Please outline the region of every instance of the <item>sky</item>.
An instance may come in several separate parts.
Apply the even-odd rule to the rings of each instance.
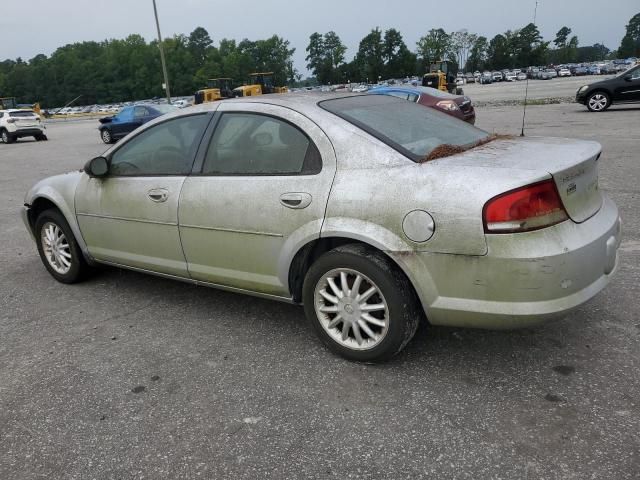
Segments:
[[[294,57],[295,68],[307,75],[305,56],[311,33],[335,31],[348,48],[346,58],[349,62],[357,51],[359,41],[374,27],[399,29],[410,50],[415,51],[417,41],[432,28],[442,28],[448,32],[463,29],[490,38],[509,29],[522,27],[533,20],[536,0],[455,0],[450,2],[426,0],[403,0],[397,3],[386,0],[301,0],[290,2],[243,0],[238,2],[210,0],[156,0],[162,35],[188,34],[198,26],[205,27],[216,45],[221,38],[257,40],[264,39],[276,34],[288,40],[296,50]],[[98,41],[110,38],[123,38],[132,33],[140,34],[149,41],[156,37],[152,0],[3,0],[0,18],[0,60],[20,58],[27,60],[40,53],[49,55],[65,44],[91,40]],[[640,11],[640,1],[634,0],[538,0],[537,25],[546,41],[553,40],[557,31],[564,25],[568,26],[583,46],[601,43],[613,50],[618,48],[629,19]]]

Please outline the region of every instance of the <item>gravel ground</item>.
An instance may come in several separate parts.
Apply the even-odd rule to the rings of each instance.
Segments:
[[[113,269],[75,286],[58,285],[46,272],[18,216],[25,191],[38,179],[81,166],[88,158],[104,150],[96,132],[97,121],[51,124],[48,143],[24,141],[0,147],[0,464],[0,480],[20,479],[345,478],[383,479],[422,478],[637,479],[640,475],[640,326],[638,302],[640,281],[639,144],[640,108],[617,108],[595,115],[575,103],[529,107],[527,133],[594,139],[602,142],[601,185],[617,201],[623,215],[624,233],[618,274],[604,292],[563,320],[534,329],[506,332],[421,327],[415,339],[400,356],[385,365],[369,366],[346,362],[325,351],[306,326],[301,308]],[[490,131],[519,134],[522,109],[514,107],[479,108],[478,125]]]

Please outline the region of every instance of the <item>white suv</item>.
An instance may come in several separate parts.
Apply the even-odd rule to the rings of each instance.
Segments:
[[[0,137],[5,144],[12,143],[19,138],[29,136],[33,136],[37,141],[48,140],[45,131],[46,127],[42,122],[40,116],[31,110],[10,109],[0,110]]]

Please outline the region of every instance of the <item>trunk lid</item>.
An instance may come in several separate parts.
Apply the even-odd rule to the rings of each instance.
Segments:
[[[495,140],[487,144],[470,150],[462,154],[437,160],[437,162],[455,160],[457,165],[493,169],[512,169],[551,174],[569,218],[578,223],[583,222],[598,212],[602,204],[602,197],[598,185],[597,163],[601,152],[601,146],[598,142],[558,138],[530,137],[515,137]]]

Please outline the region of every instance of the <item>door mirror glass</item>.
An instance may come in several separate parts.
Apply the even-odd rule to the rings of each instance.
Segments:
[[[105,157],[100,156],[92,159],[85,164],[84,171],[89,176],[94,178],[98,178],[106,176],[108,172],[109,168],[108,162]]]

